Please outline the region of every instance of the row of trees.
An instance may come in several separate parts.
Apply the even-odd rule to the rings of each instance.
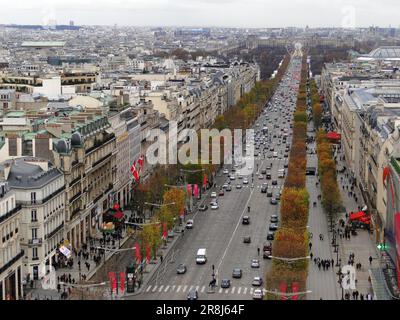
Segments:
[[[321,126],[322,122],[322,115],[323,111],[321,106],[317,87],[316,83],[314,79],[312,79],[310,84],[311,96],[312,111],[314,126],[317,131]]]
[[[293,137],[287,176],[282,194],[280,212],[281,222],[280,227],[276,233],[272,251],[274,257],[290,259],[303,258],[308,255],[308,235],[307,228],[309,204],[309,195],[306,188],[306,160],[307,117],[306,110],[306,86],[307,70],[306,57],[304,56],[302,63],[301,78],[295,114],[294,114]],[[269,291],[278,290],[283,283],[287,288],[287,292],[292,292],[293,283],[298,283],[298,290],[305,292],[308,268],[308,259],[303,259],[288,261],[273,258],[271,271],[267,275],[267,286]],[[266,298],[272,300],[281,299],[281,296],[273,294],[268,294]]]
[[[187,194],[186,189],[182,188],[170,188],[165,185],[184,185],[184,182],[191,184],[203,185],[204,177],[205,173],[208,177],[212,173],[216,171],[216,166],[211,164],[194,164],[190,163],[185,165],[180,164],[157,167],[147,181],[138,185],[135,191],[133,203],[133,209],[139,212],[144,212],[148,207],[145,203],[168,204],[173,202],[176,204],[152,208],[150,223],[144,226],[141,232],[140,237],[142,256],[145,254],[146,247],[150,248],[152,257],[155,257],[158,249],[161,244],[161,237],[163,230],[163,224],[167,223],[168,229],[171,229],[179,219],[180,214],[184,211]],[[290,59],[287,55],[275,79],[258,82],[249,93],[244,94],[238,103],[223,114],[216,118],[213,128],[220,130],[228,128],[232,130],[237,129],[248,129],[260,113],[265,103],[272,96],[273,92],[286,71]],[[200,131],[198,134],[198,141],[201,142]],[[223,139],[221,139],[221,149],[223,149]],[[184,171],[185,179],[183,179],[183,172]]]
[[[338,212],[344,209],[343,208],[342,200],[340,190],[337,182],[336,169],[336,163],[333,158],[332,145],[330,141],[326,137],[326,132],[321,129],[317,133],[317,138],[316,140],[317,144],[318,164],[322,193],[322,203],[325,211],[328,215],[331,225],[336,217]]]

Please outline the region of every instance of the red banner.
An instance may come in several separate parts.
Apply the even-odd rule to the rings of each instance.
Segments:
[[[203,181],[203,187],[206,187],[207,186],[208,178],[207,180],[207,176],[208,175],[204,174]]]
[[[111,287],[113,293],[116,292],[117,287],[116,278],[115,272],[109,272],[108,274]]]
[[[292,285],[292,289],[293,293],[298,293],[299,285],[299,283],[297,282],[293,282]],[[293,297],[292,295],[292,300],[298,300],[298,295],[294,295]]]
[[[120,294],[123,294],[125,289],[125,274],[124,272],[120,272]]]
[[[139,172],[141,172],[143,166],[144,160],[144,155],[141,155],[141,156],[138,161],[139,167]]]
[[[194,186],[194,195],[197,199],[199,194],[198,186],[196,183]]]
[[[163,238],[166,239],[167,239],[168,233],[167,228],[167,224],[165,221],[163,224]]]
[[[279,289],[281,293],[286,293],[287,288],[287,284],[283,282],[279,285]],[[287,300],[287,296],[283,295],[281,296],[281,300]]]
[[[187,186],[187,192],[190,197],[192,194],[192,186],[193,185],[189,184]]]
[[[151,258],[150,255],[150,249],[149,245],[146,245],[146,260],[147,264],[149,263]]]

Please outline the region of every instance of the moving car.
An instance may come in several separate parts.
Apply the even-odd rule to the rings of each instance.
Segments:
[[[193,227],[193,223],[195,222],[191,219],[187,221],[186,226],[187,229],[192,229]]]
[[[272,180],[272,185],[277,185],[278,184],[277,180],[273,179],[275,180]]]
[[[244,178],[243,180],[243,184],[248,184],[249,182],[247,178]]]
[[[249,236],[245,236],[243,239],[243,243],[251,243],[251,237]]]
[[[272,231],[276,231],[278,228],[278,224],[274,223],[271,223],[269,227],[269,230]]]
[[[205,248],[201,248],[199,249],[198,249],[196,257],[196,264],[205,264],[207,261],[207,257],[206,250]]]
[[[278,203],[278,202],[275,197],[272,197],[270,201],[270,204],[275,205],[279,204]]]
[[[221,189],[218,194],[220,196],[224,196],[224,191]]]
[[[229,288],[231,283],[229,279],[222,279],[221,284],[221,288],[225,288],[223,289]]]
[[[261,173],[258,177],[260,180],[264,179],[264,177]]]
[[[251,268],[258,268],[260,267],[260,263],[258,259],[252,259],[251,264]]]
[[[254,290],[253,295],[253,299],[256,300],[262,300],[264,295],[263,294],[263,290],[259,289],[255,289],[257,290]]]
[[[217,197],[217,193],[215,192],[211,192],[211,198],[216,198]]]
[[[228,186],[225,190],[225,191],[230,192],[232,189],[230,185],[228,185]]]
[[[263,283],[263,281],[261,277],[254,277],[253,281],[252,282],[252,286],[261,286]]]
[[[242,276],[242,270],[239,268],[234,268],[232,273],[232,277],[235,278],[241,278]]]
[[[272,215],[270,219],[270,222],[273,223],[278,223],[278,219],[279,220],[277,215]]]
[[[177,272],[177,274],[185,274],[187,270],[187,266],[186,268],[185,264],[181,263],[182,264],[179,264],[176,270]]]
[[[273,195],[273,193],[271,189],[270,189],[268,190],[267,191],[267,197],[272,197]]]
[[[236,189],[241,189],[242,187],[242,185],[241,184],[237,184],[236,187]]]
[[[250,217],[248,216],[243,216],[242,220],[242,224],[245,225],[251,224],[250,223]]]
[[[261,193],[266,193],[268,188],[268,185],[263,184],[261,188]]]
[[[229,170],[228,169],[224,169],[223,172],[224,174],[228,174],[229,172]]]
[[[189,291],[189,292],[187,296],[187,300],[198,300],[198,291],[196,290],[193,290]]]

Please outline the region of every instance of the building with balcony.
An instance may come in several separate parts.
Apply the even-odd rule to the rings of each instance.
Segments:
[[[65,203],[65,186],[64,177],[61,171],[56,168],[53,164],[46,160],[32,157],[23,157],[6,161],[0,164],[0,169],[3,177],[15,195],[15,201],[17,205],[21,206],[21,217],[19,225],[20,234],[20,244],[21,248],[24,252],[22,259],[22,277],[26,282],[30,279],[41,279],[46,273],[46,266],[51,266],[57,259],[57,249],[64,239]]]
[[[22,260],[24,253],[20,246],[21,226],[22,212],[21,205],[17,204],[15,194],[10,188],[7,182],[0,175],[0,300],[17,300],[23,298],[22,273],[22,269],[23,265]]]

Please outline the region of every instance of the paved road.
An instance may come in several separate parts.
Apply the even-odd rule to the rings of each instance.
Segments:
[[[230,182],[233,190],[218,198],[219,209],[196,213],[194,217],[194,228],[185,232],[183,238],[175,247],[176,257],[173,263],[165,263],[165,273],[161,276],[155,277],[146,285],[141,294],[127,299],[171,299],[175,300],[186,299],[187,293],[194,288],[198,291],[200,299],[221,299],[225,300],[240,299],[251,299],[254,288],[251,284],[254,276],[260,276],[264,279],[267,271],[271,265],[271,260],[262,260],[262,245],[267,242],[266,237],[271,215],[275,214],[279,215],[279,204],[273,205],[266,193],[261,193],[261,185],[267,182],[274,195],[278,194],[282,188],[284,182],[284,178],[278,178],[278,169],[283,169],[286,159],[284,155],[286,145],[290,146],[291,138],[290,124],[295,104],[298,85],[299,72],[301,64],[298,59],[295,64],[290,66],[284,85],[280,86],[274,97],[278,99],[274,105],[269,106],[254,125],[257,139],[255,145],[259,144],[260,156],[255,157],[254,170],[254,184],[252,188],[252,175],[248,176],[249,184],[237,189],[236,184],[242,184],[242,179],[237,178]],[[198,248],[206,248],[208,262],[204,265],[197,265],[195,259]],[[218,285],[213,294],[207,293],[208,285],[212,278],[212,265],[214,265]],[[267,181],[265,173],[260,180],[259,175],[268,164],[272,164],[271,179]],[[229,179],[228,174],[220,174],[217,178],[217,190]],[[232,279],[232,270],[237,267],[243,270],[242,279]],[[177,275],[176,268],[179,263],[184,263],[187,267],[187,272],[183,275]],[[227,289],[219,288],[220,281],[225,278],[231,280],[231,287]],[[281,92],[285,93],[294,99],[281,104],[284,99],[279,97]],[[251,268],[251,259],[260,259],[260,268]],[[280,141],[286,127],[289,136],[285,144]],[[250,216],[250,225],[242,225],[242,219],[244,215]],[[268,126],[269,132],[264,138],[261,132],[263,126]],[[246,245],[243,241],[244,236],[251,236],[251,243]],[[256,249],[261,248],[259,258]],[[277,185],[272,185],[273,180],[277,181]],[[273,152],[278,152],[275,158]],[[232,169],[230,165],[226,168]],[[247,207],[251,208],[249,213]],[[212,199],[208,198],[207,203]],[[274,146],[274,150],[269,149]]]

